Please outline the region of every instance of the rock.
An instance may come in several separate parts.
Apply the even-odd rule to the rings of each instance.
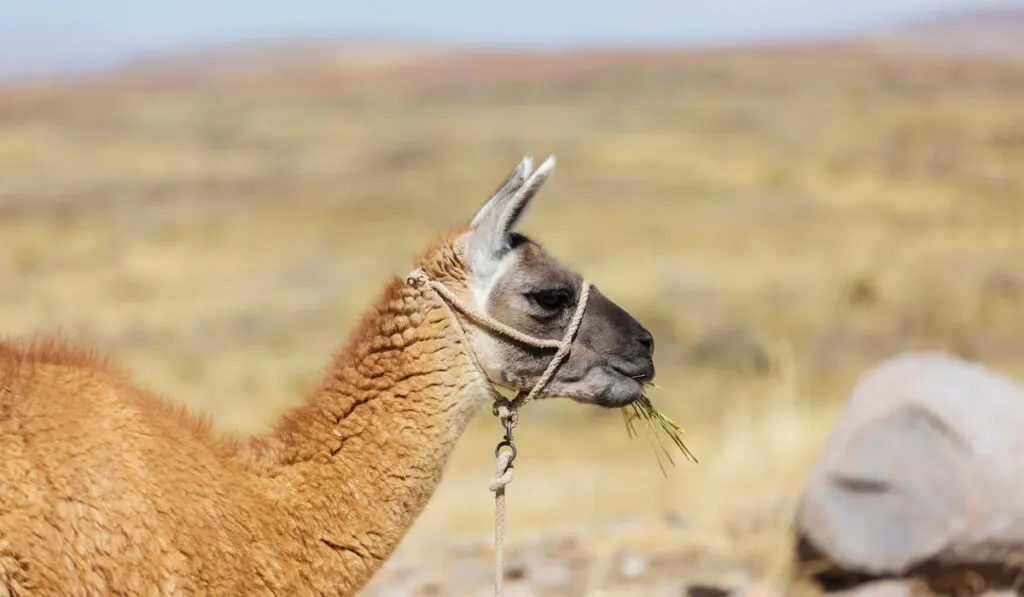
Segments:
[[[686,587],[685,594],[686,597],[729,597],[731,591],[730,589],[708,584],[692,584]]]
[[[860,584],[846,590],[829,593],[829,597],[918,597],[925,591],[914,582],[906,579],[892,579]]]
[[[639,554],[628,551],[619,555],[617,564],[620,576],[625,579],[633,580],[644,574],[648,567],[647,558]]]
[[[784,593],[779,589],[771,586],[763,582],[748,582],[730,592],[730,597],[781,597]]]
[[[799,504],[796,521],[800,561],[822,560],[840,570],[871,575],[900,575],[920,565],[1014,565],[1024,557],[1024,387],[981,366],[941,353],[911,353],[891,358],[863,376],[857,384],[809,478]]]

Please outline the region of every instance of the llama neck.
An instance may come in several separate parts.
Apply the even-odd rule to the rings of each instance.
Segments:
[[[335,357],[318,389],[309,396],[306,404],[285,415],[266,444],[275,455],[269,472],[277,484],[274,491],[287,505],[287,510],[302,533],[308,535],[314,549],[332,548],[340,561],[328,555],[320,562],[334,570],[343,569],[352,590],[360,587],[389,555],[423,509],[441,479],[444,466],[460,434],[489,396],[487,382],[474,364],[461,329],[446,306],[434,293],[410,288],[395,281],[368,315],[348,347]]]

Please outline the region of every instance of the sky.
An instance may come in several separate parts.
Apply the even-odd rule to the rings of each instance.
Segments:
[[[141,56],[252,39],[309,37],[351,37],[480,45],[554,46],[663,44],[686,45],[782,40],[869,28],[923,14],[982,6],[1024,6],[1024,0],[529,0],[489,2],[485,0],[184,0],[157,2],[142,0],[0,0],[0,76],[86,67],[109,66]]]

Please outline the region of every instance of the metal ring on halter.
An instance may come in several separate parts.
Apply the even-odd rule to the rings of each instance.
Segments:
[[[510,440],[507,439],[502,441],[496,446],[495,453],[495,458],[498,458],[502,449],[506,447],[510,448],[512,452],[511,458],[509,460],[509,465],[510,467],[517,456],[517,449],[514,443]]]

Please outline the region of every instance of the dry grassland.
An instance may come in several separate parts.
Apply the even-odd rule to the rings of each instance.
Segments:
[[[466,219],[523,153],[559,156],[559,170],[526,219],[525,229],[654,330],[661,387],[655,401],[684,426],[701,465],[681,464],[663,478],[649,446],[627,438],[619,415],[560,403],[534,404],[524,416],[508,521],[514,542],[625,518],[647,521],[645,533],[608,533],[589,544],[598,562],[621,549],[676,554],[683,563],[670,574],[778,580],[786,570],[786,520],[801,481],[858,372],[901,349],[938,348],[984,360],[996,369],[1024,376],[1024,65],[869,53],[839,48],[647,56],[461,57],[440,53],[417,60],[360,60],[356,69],[336,60],[266,73],[211,76],[191,86],[185,78],[96,81],[0,93],[0,330],[13,335],[60,328],[111,353],[149,387],[209,412],[219,427],[258,431],[311,382],[387,277],[408,271],[411,254],[442,231]],[[499,426],[483,414],[467,434],[435,499],[402,547],[407,555],[442,538],[488,537],[492,503],[486,487]]]

